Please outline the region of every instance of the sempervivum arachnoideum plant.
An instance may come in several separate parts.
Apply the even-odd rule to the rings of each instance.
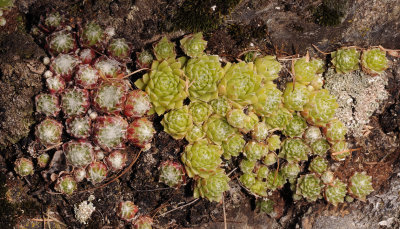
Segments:
[[[58,56],[53,59],[52,60],[50,64],[50,69],[55,75],[59,75],[65,79],[66,81],[70,81],[74,72],[76,68],[80,62],[79,58],[77,56],[69,54],[59,54]]]
[[[309,123],[318,126],[325,126],[328,122],[332,120],[339,105],[336,101],[335,97],[329,93],[329,91],[325,89],[315,91],[311,92],[309,102],[305,104],[304,109],[302,112],[303,117],[305,117]]]
[[[59,75],[54,75],[56,76],[53,76],[46,78],[46,85],[48,89],[51,94],[56,94],[62,92],[65,88],[66,84],[64,79]],[[48,72],[50,72],[49,70]]]
[[[349,183],[348,190],[350,195],[363,201],[365,201],[367,195],[374,191],[373,187],[372,186],[372,177],[366,174],[366,172],[357,172],[349,179]]]
[[[77,183],[75,179],[71,176],[69,175],[66,175],[59,177],[55,185],[55,190],[63,194],[71,195],[77,188]]]
[[[124,81],[102,81],[92,93],[93,106],[99,111],[104,113],[117,115],[124,109],[124,105],[126,98],[128,90],[128,84]]]
[[[75,87],[73,88],[64,90],[64,91],[61,95],[61,107],[64,114],[68,117],[76,116],[80,115],[84,115],[87,111],[90,105],[89,91]]]
[[[91,133],[91,119],[87,116],[75,116],[77,117],[72,117],[67,119],[65,123],[67,133],[71,136],[78,139],[85,139],[89,137]]]
[[[344,74],[359,69],[360,56],[360,52],[358,51],[354,48],[343,48],[331,53],[332,61],[332,63],[335,68],[336,72]]]
[[[148,114],[156,113],[160,115],[171,109],[179,108],[183,106],[183,100],[187,97],[186,88],[186,83],[182,78],[184,73],[181,69],[181,63],[172,58],[162,61],[163,62],[154,61],[151,68],[150,72],[145,74],[143,78],[136,80],[135,85],[140,89],[145,90],[148,94],[153,105],[153,106]]]
[[[97,23],[93,22],[88,22],[86,25],[81,28],[79,33],[81,46],[86,47],[94,48],[98,50],[98,51],[102,51],[104,48],[105,41],[106,39],[106,35],[103,29]]]
[[[327,185],[326,184],[324,195],[327,202],[336,206],[340,203],[344,203],[344,199],[347,193],[347,185],[340,180],[339,179],[335,179],[334,181]]]
[[[75,76],[75,84],[80,87],[86,89],[93,89],[97,87],[99,78],[100,78],[99,71],[95,68],[89,64],[82,64],[78,65],[77,70]]]
[[[386,51],[383,50],[379,48],[374,48],[372,49],[364,50],[361,57],[361,61],[362,69],[369,74],[373,76],[378,75],[384,72],[388,67],[388,60],[386,56]]]
[[[308,55],[296,61],[295,61],[294,65],[294,69],[293,69],[296,81],[297,82],[307,85],[311,83],[316,78],[318,73],[321,73],[322,68],[323,70],[324,63],[322,60],[318,59],[310,59]]]
[[[75,167],[84,167],[91,163],[94,159],[94,150],[92,145],[89,141],[83,140],[71,140],[63,145],[63,151],[67,160],[67,163]]]
[[[131,201],[122,201],[118,204],[117,209],[117,214],[120,218],[129,222],[133,220],[136,214],[139,210],[139,208]]]
[[[200,125],[205,121],[209,118],[208,117],[212,114],[212,107],[208,104],[204,102],[193,100],[189,105],[189,111],[192,117],[193,123],[199,125]]]
[[[47,94],[43,93],[36,96],[35,99],[36,109],[38,113],[41,113],[47,116],[53,116],[53,117],[57,116],[60,110],[59,100],[57,96],[52,94]]]
[[[124,68],[122,64],[116,60],[112,58],[110,58],[106,56],[102,56],[95,60],[94,67],[99,71],[101,78],[121,79],[124,75]]]
[[[54,119],[46,118],[46,119],[36,126],[36,129],[35,134],[38,140],[43,146],[48,147],[59,144],[61,141],[61,137],[63,128],[62,124],[55,120]]]
[[[125,119],[120,116],[101,116],[96,118],[93,125],[93,134],[94,142],[104,150],[109,152],[115,149],[124,149],[124,144],[127,138],[127,133],[128,123]]]
[[[134,222],[134,229],[152,229],[153,221],[153,219],[149,216],[140,215]]]
[[[150,143],[156,131],[155,130],[153,126],[153,123],[150,121],[145,117],[141,118],[139,118],[130,123],[128,128],[127,131],[127,138],[130,142],[136,146],[146,150],[150,148],[151,147]]]
[[[123,169],[125,167],[127,160],[127,153],[123,151],[117,150],[116,150],[112,152],[105,158],[105,160],[109,168],[113,171],[115,171]]]
[[[173,42],[169,41],[167,37],[163,37],[159,42],[153,45],[153,49],[156,59],[160,61],[168,59],[175,59],[176,55],[175,49],[175,45]]]
[[[67,30],[63,30],[54,33],[47,37],[47,43],[50,53],[55,56],[56,55],[61,53],[65,53],[64,54],[73,52],[77,47],[76,43],[75,36],[74,34]]]
[[[145,116],[151,108],[152,106],[148,94],[140,90],[132,90],[127,94],[124,108],[124,112],[123,112],[126,117],[133,118],[137,118]]]
[[[87,168],[87,179],[93,183],[91,184],[94,184],[102,182],[107,176],[108,169],[105,163],[104,163],[100,161],[94,161],[88,165]]]
[[[278,89],[277,88],[275,84],[271,83],[266,83],[263,87],[258,90],[256,94],[257,96],[257,102],[252,105],[256,114],[260,116],[268,116],[278,110],[282,102],[282,92]]]
[[[14,164],[14,169],[17,174],[21,176],[33,175],[34,171],[34,167],[33,163],[30,159],[24,158],[20,158],[16,160]]]
[[[178,188],[183,184],[184,184],[186,180],[185,177],[185,170],[183,166],[178,162],[168,160],[161,163],[159,171],[160,171],[159,180],[160,182],[165,184],[172,188]]]
[[[108,44],[107,52],[109,55],[109,56],[113,57],[118,60],[122,62],[130,62],[131,46],[128,42],[126,42],[124,38],[120,38],[118,39],[113,39],[111,40],[109,46]]]
[[[196,178],[196,182],[194,190],[194,197],[197,198],[199,197],[206,198],[210,201],[212,201],[221,202],[221,201],[223,197],[223,193],[229,189],[229,184],[230,178],[226,175],[222,169],[218,169],[213,174],[206,178],[201,177],[197,179]]]

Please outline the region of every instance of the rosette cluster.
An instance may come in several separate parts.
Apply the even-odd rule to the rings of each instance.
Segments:
[[[56,190],[65,194],[72,194],[77,188],[79,182],[86,180],[94,184],[103,182],[107,177],[109,173],[114,173],[123,169],[130,157],[125,149],[127,142],[144,150],[148,150],[155,131],[152,123],[147,117],[152,105],[148,94],[140,90],[133,90],[128,80],[123,77],[128,74],[126,64],[131,61],[131,45],[122,38],[114,38],[110,28],[104,30],[101,26],[94,22],[88,22],[73,28],[65,24],[66,20],[58,13],[51,13],[41,20],[40,28],[46,36],[44,40],[47,49],[51,56],[49,63],[49,70],[43,75],[46,79],[47,91],[36,96],[35,100],[37,112],[42,120],[36,127],[35,133],[39,147],[48,152],[38,155],[39,167],[45,167],[52,156],[52,149],[62,149],[70,172],[62,172],[55,185]],[[27,159],[20,159],[16,165],[16,171],[23,176],[33,174],[30,164]]]

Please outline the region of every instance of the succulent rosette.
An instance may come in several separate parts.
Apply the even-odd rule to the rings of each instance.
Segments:
[[[257,58],[254,62],[257,73],[262,76],[262,78],[266,81],[271,81],[279,77],[279,73],[282,67],[280,63],[277,61],[275,56],[263,56],[265,57]]]
[[[137,56],[136,63],[139,68],[150,68],[154,58],[153,57],[151,53],[147,50],[143,50],[140,52],[136,52],[136,58]]]
[[[87,176],[86,169],[87,168],[82,167],[76,167],[78,168],[74,168],[73,172],[73,176],[76,181],[79,182],[83,181],[86,177]]]
[[[53,117],[57,116],[60,110],[59,100],[57,96],[52,94],[46,94],[42,93],[44,94],[40,94],[35,97],[36,109],[38,113],[41,113],[47,116],[53,116]]]
[[[294,183],[294,182],[298,175],[301,171],[300,165],[297,163],[286,163],[282,168],[282,172],[285,177],[288,178],[288,179],[290,183]]]
[[[73,177],[69,175],[66,175],[59,178],[58,179],[55,185],[55,190],[63,194],[71,195],[77,188],[77,183]]]
[[[184,168],[180,163],[168,160],[163,162],[160,166],[160,170],[159,181],[173,188],[178,188],[181,184],[185,183],[185,172]]]
[[[306,143],[301,139],[297,138],[288,138],[283,141],[281,150],[278,156],[287,160],[289,163],[294,162],[304,161],[308,160],[308,155],[310,151],[310,149]]]
[[[223,155],[225,159],[229,159],[233,156],[239,156],[240,153],[243,152],[244,147],[246,142],[241,134],[234,134],[225,141],[223,141],[222,146],[222,147],[224,151]]]
[[[345,136],[347,132],[347,127],[344,125],[345,124],[337,119],[333,119],[335,120],[330,121],[323,129],[325,135],[327,139],[330,143],[333,143],[338,141],[345,140]]]
[[[73,88],[64,90],[64,91],[61,95],[61,107],[64,114],[68,117],[82,115],[84,115],[87,111],[90,106],[90,102],[89,93],[86,89],[80,89],[76,87]]]
[[[223,76],[224,72],[219,61],[219,57],[214,55],[213,56],[205,55],[200,57],[188,60],[185,69],[185,73],[189,81],[189,98],[195,98],[207,102],[218,97],[218,90],[217,85],[219,81]]]
[[[221,145],[223,141],[227,139],[232,135],[237,132],[233,127],[229,125],[229,124],[225,118],[218,115],[212,115],[206,122],[203,126],[203,128],[209,140],[213,142],[218,145]]]
[[[185,138],[189,143],[193,143],[205,137],[205,135],[206,135],[201,126],[193,125],[193,126],[187,133],[185,137]]]
[[[96,161],[94,161],[87,166],[87,178],[92,184],[96,184],[102,182],[107,176],[107,172],[108,170],[106,164],[102,162]]]
[[[322,138],[322,134],[320,128],[315,126],[309,126],[305,131],[303,135],[304,140],[309,144],[310,144],[321,138]]]
[[[50,65],[50,70],[57,75],[59,75],[65,79],[67,81],[71,80],[72,75],[74,72],[76,67],[80,62],[80,60],[75,56],[68,54],[60,54],[55,58],[53,59]]]
[[[87,49],[82,49],[79,53],[79,57],[83,65],[84,64],[91,64],[96,57],[96,52],[93,50],[89,48],[85,48]]]
[[[271,135],[267,140],[266,142],[268,147],[268,150],[274,152],[277,150],[281,148],[281,141],[279,136],[277,135]]]
[[[33,175],[34,173],[34,167],[33,163],[30,159],[24,158],[18,158],[14,163],[14,169],[17,174],[23,177],[24,176]]]
[[[128,128],[127,131],[127,139],[133,144],[141,148],[149,148],[149,146],[147,146],[151,141],[153,137],[156,132],[153,126],[153,123],[150,121],[145,117],[141,118],[139,118],[130,123]]]
[[[287,108],[282,107],[269,116],[265,118],[265,121],[268,126],[272,129],[276,128],[281,130],[285,129],[288,124],[290,123],[293,118],[293,116],[291,112],[286,109]]]
[[[316,74],[321,72],[321,69],[323,69],[323,63],[322,61],[318,59],[314,59],[310,60],[309,58],[304,57],[294,62],[294,71],[296,83],[297,82],[307,85],[311,83],[316,77]]]
[[[80,116],[82,117],[76,116],[78,117],[72,117],[67,119],[65,123],[66,123],[66,129],[67,133],[71,135],[72,137],[80,139],[85,139],[89,137],[91,133],[91,119],[87,116]]]
[[[44,19],[42,17],[41,20],[42,21],[40,25],[40,26],[44,27],[46,31],[47,30],[49,32],[56,30],[63,24],[63,19],[59,12],[50,12],[52,13],[48,13]]]
[[[173,42],[169,41],[167,37],[163,37],[159,42],[154,45],[153,46],[154,56],[155,54],[156,59],[160,61],[168,59],[175,59],[176,55],[175,49],[175,45]]]
[[[220,95],[226,95],[227,98],[242,106],[246,105],[253,104],[257,101],[257,92],[261,85],[262,77],[255,72],[253,63],[239,62],[241,63],[227,64],[226,69],[227,69],[224,76],[221,80],[218,87]]]
[[[123,110],[128,90],[128,84],[123,81],[119,81],[103,81],[92,93],[92,98],[94,107],[99,111],[104,113],[111,114],[118,114]]]
[[[191,129],[193,125],[192,116],[190,115],[188,106],[184,106],[182,107],[171,111],[166,114],[161,122],[164,128],[164,131],[170,135],[175,139],[180,139],[184,138],[188,131]]]
[[[335,161],[340,161],[345,160],[348,155],[349,157],[351,153],[350,152],[347,147],[347,142],[345,141],[339,141],[335,143],[331,146],[330,152],[331,150],[331,155],[332,159],[337,160]]]
[[[267,182],[261,181],[263,180],[256,179],[253,185],[251,185],[250,190],[252,193],[253,194],[260,196],[267,196],[267,190],[268,186]]]
[[[80,31],[80,44],[84,47],[90,47],[95,48],[101,51],[103,48],[105,38],[105,34],[102,28],[97,23],[93,22],[88,22]]]
[[[56,54],[64,53],[64,54],[73,52],[77,47],[76,42],[74,36],[71,32],[64,30],[56,32],[55,32],[48,37],[47,38],[47,42],[49,49],[50,53],[54,56],[58,55]]]
[[[49,90],[50,93],[53,94],[59,93],[63,91],[65,88],[65,80],[59,75],[54,75],[56,76],[48,77],[46,80],[46,85]]]
[[[212,106],[214,113],[219,115],[222,116],[226,116],[227,113],[231,108],[230,102],[224,97],[220,97],[222,96],[219,97],[215,99],[210,101],[210,105]]]
[[[248,122],[250,121],[248,117],[244,112],[243,109],[233,109],[229,111],[226,116],[227,122],[232,126],[239,129],[243,129],[245,126],[246,122]]]
[[[48,118],[46,118],[46,119],[36,126],[35,134],[40,143],[45,146],[48,147],[55,145],[60,143],[61,141],[62,130],[63,128],[62,124],[55,120]]]
[[[208,199],[210,201],[214,201],[219,202],[221,201],[223,197],[223,193],[228,190],[229,190],[229,184],[230,178],[224,173],[222,169],[218,169],[215,173],[210,176],[206,178],[202,178],[202,177],[197,179],[196,182],[194,190],[194,198],[196,198],[200,197]]]
[[[254,109],[255,113],[261,116],[266,116],[270,115],[279,109],[280,106],[282,102],[282,93],[278,88],[277,89],[275,84],[271,83],[266,83],[263,87],[258,90],[256,94],[257,96],[257,102],[252,105]]]
[[[149,216],[142,216],[144,215],[140,216],[134,222],[134,229],[152,229],[153,221],[153,219]]]
[[[328,166],[328,161],[325,159],[319,156],[316,156],[311,162],[309,166],[309,170],[312,172],[316,172],[315,173],[320,175],[324,173],[327,170]]]
[[[272,165],[276,163],[277,161],[277,155],[274,153],[268,153],[264,158],[262,161],[264,164],[270,166],[268,165]]]
[[[105,158],[105,161],[110,169],[113,171],[117,171],[122,169],[125,167],[127,160],[127,153],[123,151],[117,150],[116,150],[112,152]]]
[[[269,173],[266,180],[267,188],[273,191],[277,189],[279,189],[283,187],[286,182],[286,181],[285,177],[282,171],[278,171],[274,170]]]
[[[62,145],[64,146],[63,147],[63,151],[67,160],[67,162],[71,165],[75,167],[83,167],[91,163],[94,159],[94,152],[93,147],[89,141],[81,140],[72,140]]]
[[[267,146],[263,143],[262,143],[255,141],[250,141],[245,145],[244,152],[245,155],[248,160],[255,161],[259,160],[268,153],[268,151]]]
[[[323,185],[320,179],[314,174],[307,174],[302,176],[298,179],[298,181],[296,190],[296,194],[302,196],[311,202],[321,198],[321,193],[323,186]]]
[[[338,104],[335,97],[329,93],[329,91],[325,89],[315,91],[311,92],[310,99],[308,103],[304,106],[304,110],[302,112],[302,116],[305,117],[310,124],[320,126],[325,126],[328,122],[332,120],[338,107]]]
[[[39,166],[39,167],[43,168],[46,167],[50,160],[50,155],[47,153],[44,153],[40,154],[37,158],[37,162]]]
[[[244,173],[244,174],[240,176],[239,180],[241,183],[242,184],[248,189],[249,189],[255,184],[256,180],[255,174],[253,173]]]
[[[258,122],[254,127],[251,134],[253,139],[260,142],[265,141],[269,133],[268,130],[268,126],[264,123],[266,122]]]
[[[76,85],[81,87],[85,89],[93,89],[97,86],[98,86],[99,75],[99,71],[95,68],[88,64],[82,64],[77,67],[77,70],[74,78],[75,82]]]
[[[180,44],[182,49],[186,55],[193,58],[198,57],[204,55],[204,51],[208,42],[203,39],[203,36],[201,32],[198,33],[189,35],[180,40]]]
[[[385,51],[380,49],[381,48],[372,48],[374,49],[370,49],[363,51],[361,58],[361,62],[362,68],[365,72],[374,76],[383,73],[388,67],[388,60],[386,56],[386,52]]]
[[[349,180],[349,184],[348,188],[349,193],[354,197],[359,199],[363,201],[365,201],[367,195],[374,191],[374,190],[372,186],[372,177],[368,175],[364,172],[360,173],[361,172],[356,172]]]
[[[150,72],[145,74],[142,78],[137,80],[134,84],[140,89],[145,90],[150,97],[153,106],[149,113],[150,114],[156,112],[159,116],[169,110],[179,108],[183,106],[183,100],[187,97],[186,88],[186,82],[182,78],[184,74],[181,69],[181,64],[173,59],[169,59],[161,62],[154,61],[151,68]]]
[[[239,167],[240,167],[241,171],[245,174],[252,174],[256,164],[256,161],[254,160],[250,160],[246,158],[246,159],[241,160]]]
[[[186,172],[188,176],[192,178],[196,176],[199,176],[203,178],[207,178],[212,175],[219,167],[222,162],[220,156],[222,155],[222,151],[220,147],[209,143],[205,140],[200,140],[193,144],[187,145],[183,154],[182,155],[181,159],[185,166]]]
[[[112,39],[107,49],[107,53],[112,57],[123,62],[126,62],[130,60],[131,51],[130,44],[127,42],[126,42],[124,38],[120,38],[118,39]]]
[[[144,91],[138,90],[131,90],[127,95],[124,108],[124,115],[128,117],[135,118],[144,117],[142,116],[146,115],[151,108],[152,107],[149,96]]]
[[[124,76],[122,65],[117,60],[110,58],[106,56],[102,56],[95,60],[94,67],[98,70],[101,77],[102,78],[120,79]]]
[[[344,74],[359,69],[360,56],[360,52],[358,51],[354,48],[341,48],[343,49],[339,49],[336,51],[331,53],[332,61],[332,63],[335,68],[336,72]]]
[[[257,177],[258,180],[262,180],[266,179],[269,173],[270,172],[268,167],[264,165],[260,165],[257,169],[256,171]]]
[[[94,142],[104,150],[107,152],[110,152],[115,149],[120,149],[124,148],[124,143],[126,140],[126,135],[128,124],[126,120],[119,116],[101,116],[96,118],[93,127],[93,132]]]
[[[311,150],[312,148],[312,153],[315,155],[324,156],[329,149],[330,149],[330,145],[329,144],[324,138],[319,138],[321,139],[316,140],[310,144]]]
[[[344,203],[344,199],[347,193],[347,185],[338,179],[336,179],[328,185],[326,186],[324,195],[327,202],[332,204],[337,207],[338,203]]]
[[[131,201],[122,201],[118,204],[117,211],[117,215],[122,219],[129,222],[133,220],[136,214],[139,210],[139,208]]]
[[[286,126],[287,127],[283,130],[283,134],[289,137],[301,137],[307,127],[307,123],[306,122],[300,115],[294,114],[292,119],[290,121]]]
[[[283,93],[283,97],[284,105],[287,109],[295,111],[302,111],[305,104],[309,101],[310,91],[306,86],[300,83],[298,83],[294,84],[290,82],[286,84],[286,87]]]
[[[200,125],[205,121],[206,121],[211,114],[212,114],[212,107],[208,104],[204,102],[200,101],[191,101],[191,102],[189,105],[189,111],[195,124]]]

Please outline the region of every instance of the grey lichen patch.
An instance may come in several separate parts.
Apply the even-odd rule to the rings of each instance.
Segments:
[[[387,99],[389,95],[385,88],[388,83],[388,80],[385,74],[373,77],[360,71],[356,71],[346,74],[337,74],[333,69],[329,69],[326,74],[326,82],[325,86],[331,93],[337,97],[337,101],[339,105],[336,115],[341,121],[345,123],[349,130],[348,135],[353,135],[355,138],[363,136],[364,126],[369,123],[369,119],[375,112],[379,112],[380,105]]]

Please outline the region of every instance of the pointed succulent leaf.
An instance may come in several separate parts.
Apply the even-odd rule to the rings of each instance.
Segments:
[[[358,70],[359,68],[360,56],[360,52],[358,51],[354,48],[341,48],[343,49],[339,49],[336,51],[331,53],[332,61],[333,66],[334,66],[337,73],[342,73],[342,74],[350,72],[354,70]]]
[[[219,81],[223,75],[223,70],[219,61],[219,57],[214,55],[213,56],[205,55],[200,57],[188,60],[185,67],[185,71],[186,75],[189,80],[189,97],[198,99],[207,102],[213,99],[216,99],[218,95],[218,90],[217,85]]]
[[[332,204],[337,207],[338,203],[344,203],[344,199],[347,193],[347,185],[338,179],[335,179],[331,184],[326,186],[325,191],[325,195],[324,195],[327,202]]]
[[[357,172],[350,178],[349,183],[349,193],[354,197],[360,199],[360,200],[365,201],[367,195],[374,191],[373,187],[372,186],[372,177],[363,172],[361,173]]]
[[[142,78],[137,80],[134,84],[140,89],[145,90],[150,97],[150,101],[152,102],[153,106],[149,113],[152,114],[156,111],[159,116],[169,110],[179,108],[183,106],[183,100],[187,97],[186,88],[186,82],[182,78],[184,73],[181,69],[181,64],[173,59],[169,59],[161,62],[155,61],[153,63],[150,72],[145,74]]]
[[[161,122],[164,128],[164,131],[170,135],[175,139],[180,139],[184,138],[187,133],[192,127],[193,125],[192,116],[190,115],[188,106],[184,106],[182,107],[171,111],[166,114],[165,115]]]
[[[154,45],[153,46],[154,54],[157,60],[162,61],[160,60],[165,60],[170,58],[174,59],[176,56],[175,48],[175,44],[170,41],[169,41],[167,37],[163,37],[159,42]]]
[[[302,139],[296,138],[286,138],[282,144],[282,148],[278,156],[287,160],[289,163],[294,162],[305,161],[308,159],[308,155],[310,151],[310,149],[307,145]]]
[[[206,122],[203,126],[204,131],[205,131],[208,138],[210,140],[216,144],[221,145],[223,140],[224,141],[227,139],[232,135],[237,132],[232,126],[230,126],[226,119],[218,115],[212,115]]]
[[[277,61],[275,56],[264,56],[266,57],[257,58],[255,61],[255,67],[258,74],[262,76],[262,78],[266,81],[271,81],[279,77],[279,72],[282,68],[281,64]]]
[[[209,143],[205,140],[202,140],[186,146],[185,151],[182,155],[181,159],[185,166],[186,171],[188,176],[192,178],[196,176],[200,176],[201,177],[206,178],[212,175],[219,167],[222,162],[220,156],[222,155],[222,151],[220,147]]]
[[[253,63],[240,62],[232,64],[226,71],[224,76],[219,84],[218,88],[221,95],[226,95],[227,98],[233,101],[237,104],[242,106],[246,105],[253,104],[257,101],[257,92],[261,85],[262,77],[255,72]]]
[[[369,74],[373,75],[377,75],[383,73],[388,67],[388,60],[386,56],[386,52],[382,50],[379,48],[373,48],[375,49],[370,49],[363,51],[361,58],[362,69]]]
[[[323,187],[323,185],[320,179],[314,174],[307,174],[302,176],[298,179],[298,181],[296,190],[296,194],[302,196],[311,202],[321,198],[321,191]]]
[[[193,58],[198,57],[204,55],[204,51],[208,42],[203,39],[203,36],[201,32],[198,33],[186,36],[184,38],[180,40],[180,44],[182,49],[187,56],[189,56]]]
[[[194,198],[196,198],[200,197],[205,198],[211,201],[221,202],[221,201],[223,197],[223,193],[228,190],[229,190],[229,186],[228,182],[230,181],[230,178],[226,175],[222,169],[218,169],[214,174],[206,178],[202,178],[202,177],[197,179],[196,182],[194,190]]]
[[[284,106],[288,109],[290,110],[297,111],[301,111],[303,110],[303,106],[308,102],[310,93],[309,89],[304,85],[300,83],[298,83],[294,84],[290,82],[286,84],[286,87],[283,93]]]

